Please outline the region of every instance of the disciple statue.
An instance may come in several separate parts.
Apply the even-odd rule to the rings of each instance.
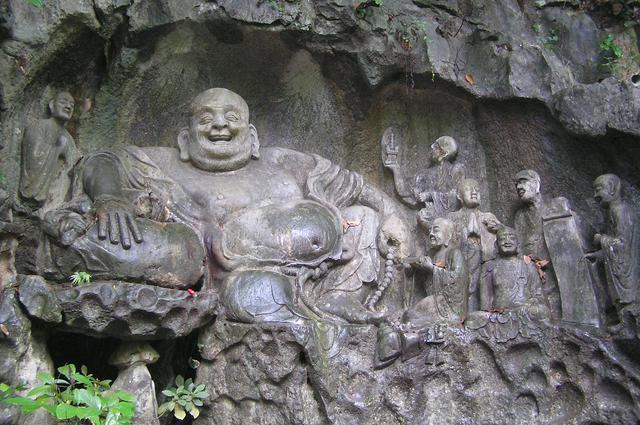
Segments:
[[[492,259],[495,254],[495,233],[501,225],[492,213],[480,211],[481,200],[479,184],[476,180],[467,178],[462,180],[458,186],[457,197],[461,204],[461,208],[457,211],[448,214],[447,218],[454,223],[453,243],[459,246],[462,252],[469,271],[469,292],[468,311],[474,311],[478,309],[478,286],[480,279],[482,264]]]
[[[397,138],[397,133],[392,127],[385,131],[381,142],[383,155],[383,165],[392,171],[396,190],[403,202],[413,208],[425,207],[419,212],[419,218],[428,228],[428,223],[436,217],[440,217],[455,209],[457,205],[457,200],[455,191],[457,184],[464,176],[464,167],[460,164],[454,164],[458,151],[458,145],[454,138],[447,136],[442,136],[432,143],[430,147],[430,166],[422,170],[415,178],[415,184],[413,188],[409,188],[402,174],[398,159],[399,148]]]
[[[629,204],[623,200],[621,192],[621,181],[615,174],[604,174],[595,179],[593,184],[594,192],[594,198],[606,212],[606,228],[603,233],[594,234],[594,244],[602,248],[598,252],[587,254],[588,258],[601,260],[604,264],[609,291],[614,302],[619,310],[629,304],[636,302],[640,277],[640,267],[638,257],[640,246],[640,231],[638,231],[636,214]]]
[[[501,312],[519,310],[537,319],[543,319],[548,317],[549,313],[547,302],[542,290],[542,282],[534,264],[518,255],[518,241],[516,233],[512,228],[502,227],[497,232],[498,257],[486,265],[483,280],[480,286],[480,308],[485,311],[497,311]]]
[[[37,121],[32,125],[26,127],[22,144],[22,172],[19,191],[24,202],[37,209],[43,207],[46,203],[55,204],[65,200],[66,191],[70,186],[68,173],[80,157],[73,138],[65,128],[67,122],[71,119],[74,109],[74,98],[67,92],[60,92],[48,104],[51,117]]]
[[[408,323],[412,327],[417,328],[440,322],[458,324],[463,321],[467,311],[468,287],[469,279],[467,267],[463,254],[453,242],[455,228],[453,222],[445,218],[436,218],[430,228],[428,239],[430,246],[429,252],[430,256],[424,256],[411,263],[415,267],[429,272],[429,278],[425,284],[428,295],[406,311],[403,317],[403,322]]]
[[[541,179],[537,172],[530,170],[524,170],[516,174],[514,181],[517,194],[522,204],[515,214],[514,224],[520,245],[520,252],[531,257],[536,263],[539,268],[543,269],[545,278],[543,287],[552,309],[552,314],[556,317],[560,317],[561,307],[557,279],[546,243],[543,227],[543,217],[548,207],[548,202],[542,197],[540,189]]]
[[[91,205],[91,211],[79,219],[86,226],[62,243],[51,244],[49,256],[62,277],[74,270],[88,270],[98,279],[120,279],[179,289],[198,288],[218,290],[228,318],[245,322],[297,320],[301,316],[294,305],[303,288],[294,288],[290,275],[323,268],[320,299],[335,306],[325,309],[345,318],[345,297],[336,295],[360,290],[363,282],[375,280],[379,265],[376,242],[402,244],[404,236],[377,237],[386,220],[395,214],[393,203],[381,192],[364,182],[361,176],[340,167],[321,157],[281,148],[260,148],[257,130],[250,122],[248,105],[240,96],[226,89],[217,88],[204,91],[192,101],[190,124],[178,133],[178,148],[124,146],[87,155],[78,171],[80,176],[75,193],[84,193]],[[76,212],[63,208],[47,215],[46,225],[51,235],[60,235],[65,224]],[[358,221],[358,228],[342,233],[349,221]],[[332,266],[346,269],[331,271]]]

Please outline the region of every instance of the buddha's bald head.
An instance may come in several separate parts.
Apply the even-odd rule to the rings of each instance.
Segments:
[[[221,88],[213,88],[205,91],[196,96],[191,104],[191,113],[190,126],[181,131],[178,140],[180,151],[180,156],[183,161],[189,161],[196,167],[206,171],[230,171],[244,167],[251,158],[258,158],[259,143],[255,127],[249,123],[249,109],[247,104],[241,96],[227,89]]]

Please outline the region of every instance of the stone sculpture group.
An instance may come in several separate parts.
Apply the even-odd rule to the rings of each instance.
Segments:
[[[26,248],[33,260],[19,281],[19,299],[30,315],[70,331],[118,338],[129,341],[176,338],[216,320],[251,324],[284,323],[307,330],[301,340],[311,348],[329,352],[341,344],[340,327],[372,325],[379,327],[374,364],[379,369],[446,338],[448,332],[465,327],[500,341],[530,334],[531,330],[557,321],[572,326],[604,327],[600,288],[606,288],[622,322],[637,300],[640,268],[637,259],[640,239],[635,210],[623,199],[621,179],[609,173],[594,180],[594,198],[603,207],[608,227],[593,235],[594,252],[587,252],[579,221],[565,198],[546,199],[542,196],[540,175],[529,169],[514,175],[514,187],[521,204],[515,215],[513,229],[501,224],[494,214],[482,210],[481,185],[457,162],[458,144],[451,136],[440,137],[430,145],[431,164],[409,183],[399,162],[402,145],[398,128],[388,128],[381,138],[382,164],[392,172],[397,198],[367,183],[361,176],[321,157],[282,148],[261,148],[257,130],[251,123],[247,104],[239,95],[220,87],[202,92],[192,101],[188,126],[178,131],[177,148],[123,146],[81,154],[65,126],[73,114],[74,98],[64,91],[49,103],[51,116],[28,125],[23,141],[19,203],[44,236],[40,243]],[[12,223],[10,196],[0,196],[3,208],[0,249],[13,254],[19,227]],[[59,284],[79,270],[92,273],[93,283],[75,288]],[[2,281],[4,292],[14,286],[16,272]],[[414,223],[403,219],[401,209],[413,209]],[[600,265],[605,269],[606,283],[598,282]]]

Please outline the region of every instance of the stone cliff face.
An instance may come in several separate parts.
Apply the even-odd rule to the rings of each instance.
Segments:
[[[565,196],[581,219],[586,234],[605,220],[592,198],[592,182],[599,174],[614,173],[621,177],[629,204],[640,205],[640,31],[637,2],[474,0],[385,0],[379,8],[369,1],[335,0],[45,0],[42,8],[25,0],[9,0],[0,4],[0,166],[8,193],[16,193],[20,172],[21,141],[27,123],[44,116],[49,98],[63,88],[76,98],[76,112],[67,127],[82,152],[125,144],[141,146],[175,146],[178,130],[188,122],[190,100],[209,87],[226,87],[242,95],[248,103],[262,146],[279,146],[321,155],[361,175],[394,198],[394,183],[380,162],[380,139],[386,127],[398,127],[402,141],[400,160],[405,177],[412,178],[428,161],[428,146],[441,135],[451,135],[459,142],[459,160],[481,183],[483,210],[494,212],[503,223],[512,224],[516,197],[512,177],[523,168],[539,171],[545,196]],[[202,359],[196,377],[209,386],[210,400],[197,424],[260,423],[269,424],[532,423],[619,424],[640,422],[640,367],[637,336],[610,339],[604,330],[551,327],[498,342],[472,330],[452,331],[447,340],[378,372],[373,369],[376,334],[375,326],[350,326],[337,338],[342,348],[328,357],[297,330],[278,326],[263,327],[218,321],[199,338]],[[12,355],[42,351],[39,331],[37,341],[7,344]],[[41,323],[30,324],[19,309],[5,313],[29,333]],[[158,391],[170,372],[151,368]],[[610,34],[621,54],[601,46]],[[169,357],[176,349],[173,345],[160,354]],[[17,257],[19,271],[29,259]],[[10,370],[14,363],[6,361],[1,369]],[[416,226],[409,209],[402,212]]]
[[[611,2],[597,7],[590,2],[444,1],[390,1],[364,9],[363,17],[356,16],[354,1],[192,1],[128,2],[108,1],[80,2],[52,1],[37,9],[27,1],[12,0],[5,5],[0,62],[4,174],[14,176],[24,122],[44,114],[44,103],[57,88],[69,88],[78,99],[86,99],[69,126],[83,151],[125,142],[143,146],[174,146],[177,129],[185,123],[188,103],[195,93],[212,86],[225,86],[240,93],[248,100],[263,146],[283,146],[323,155],[361,173],[393,193],[378,159],[378,142],[385,127],[394,123],[402,129],[407,149],[402,153],[409,177],[426,162],[426,146],[445,133],[460,140],[462,159],[485,184],[486,209],[494,210],[503,221],[509,222],[509,209],[515,198],[509,179],[521,168],[534,168],[543,176],[543,191],[550,196],[564,195],[590,221],[598,220],[588,202],[593,178],[604,172],[615,172],[631,185],[632,198],[637,200],[638,174],[634,172],[639,156],[640,116],[638,43],[632,5],[614,17]],[[599,45],[610,33],[622,51],[622,58],[608,66],[612,53]]]

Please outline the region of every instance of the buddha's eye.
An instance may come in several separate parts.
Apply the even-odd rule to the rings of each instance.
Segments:
[[[225,118],[226,120],[234,122],[239,120],[239,115],[233,112],[228,112],[225,114]]]
[[[201,116],[198,121],[199,124],[204,125],[211,123],[213,121],[213,117],[211,115],[207,114],[202,116]]]

